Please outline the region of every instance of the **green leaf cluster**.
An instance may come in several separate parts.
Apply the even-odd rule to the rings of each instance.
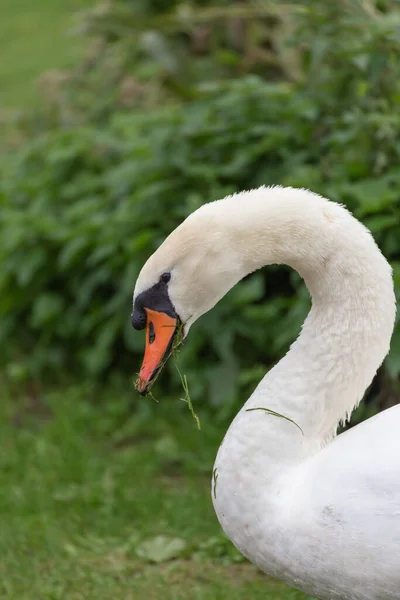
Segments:
[[[306,187],[347,205],[371,230],[393,267],[397,296],[400,291],[400,40],[400,14],[386,3],[317,3],[304,1],[295,4],[296,26],[288,37],[288,46],[298,54],[299,77],[273,77],[255,72],[233,77],[213,77],[213,70],[189,83],[190,95],[146,111],[111,109],[106,120],[93,119],[49,130],[33,137],[19,150],[1,158],[0,169],[0,359],[12,376],[56,377],[66,371],[76,376],[98,379],[115,369],[133,373],[138,370],[144,339],[130,328],[131,297],[135,281],[142,264],[174,227],[201,204],[240,190],[277,184]],[[270,365],[280,358],[297,335],[309,307],[309,297],[298,275],[281,266],[251,274],[193,328],[190,341],[180,353],[180,368],[189,380],[192,399],[204,399],[212,405],[229,407],[251,389]],[[396,326],[391,353],[374,394],[377,409],[395,400],[400,368],[400,331]],[[171,368],[163,378],[163,390],[179,394],[180,376]],[[287,4],[284,13],[292,15]]]

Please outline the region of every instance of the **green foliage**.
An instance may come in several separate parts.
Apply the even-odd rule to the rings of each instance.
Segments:
[[[84,127],[76,125],[39,135],[18,152],[2,159],[0,186],[0,325],[1,359],[11,377],[57,377],[59,371],[97,379],[114,367],[133,373],[138,370],[143,348],[143,337],[130,329],[131,296],[136,277],[145,260],[178,223],[201,204],[239,190],[274,184],[308,187],[336,201],[345,203],[370,229],[393,266],[397,295],[400,289],[400,210],[399,201],[400,117],[397,107],[400,96],[400,41],[396,33],[400,16],[395,10],[387,14],[371,4],[301,2],[296,6],[297,28],[291,39],[301,59],[301,77],[284,81],[266,80],[256,75],[198,82],[199,73],[190,84],[185,99],[148,112],[111,111],[100,129],[96,119]],[[180,370],[187,375],[193,400],[206,399],[213,405],[224,405],[227,409],[252,388],[268,367],[280,357],[297,334],[309,307],[308,295],[297,274],[275,267],[248,277],[195,326],[180,356]],[[393,386],[400,373],[400,328],[395,329],[392,352],[381,380],[376,409],[393,400]],[[180,377],[172,366],[162,380],[164,392],[180,394]]]
[[[46,110],[28,126],[32,132],[44,127],[87,122],[105,123],[116,110],[129,110],[133,108],[152,108],[169,103],[173,104],[190,101],[198,96],[197,85],[202,82],[240,77],[253,71],[271,79],[295,79],[298,75],[298,61],[295,51],[284,44],[292,28],[292,16],[287,6],[280,7],[273,1],[263,2],[251,1],[245,5],[239,2],[199,0],[195,2],[176,2],[150,1],[133,2],[121,1],[102,3],[94,10],[82,13],[80,29],[88,39],[86,58],[46,95]]]
[[[186,411],[172,410],[165,404],[157,405],[158,415],[154,420],[154,406],[142,403],[133,417],[129,393],[117,391],[114,385],[91,398],[86,388],[67,389],[25,402],[18,398],[9,399],[3,389],[0,410],[0,464],[2,484],[0,499],[2,526],[0,540],[1,564],[0,597],[9,600],[186,600],[191,597],[200,600],[264,600],[266,596],[272,600],[307,599],[305,595],[263,575],[245,560],[222,533],[210,501],[210,472],[221,434],[213,418],[204,414],[206,431],[195,437],[186,427]],[[99,411],[98,403],[107,398]]]

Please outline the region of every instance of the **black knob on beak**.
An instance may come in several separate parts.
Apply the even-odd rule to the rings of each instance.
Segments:
[[[139,330],[141,330],[145,328],[147,319],[146,317],[146,313],[144,309],[135,307],[133,311],[131,318],[131,322],[134,329]]]

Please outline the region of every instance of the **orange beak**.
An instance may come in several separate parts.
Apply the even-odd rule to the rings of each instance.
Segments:
[[[136,384],[136,389],[140,394],[145,395],[151,386],[168,356],[174,338],[178,329],[179,321],[177,318],[173,318],[162,312],[149,309],[145,309],[147,318],[146,323],[146,341],[145,352],[143,361]]]

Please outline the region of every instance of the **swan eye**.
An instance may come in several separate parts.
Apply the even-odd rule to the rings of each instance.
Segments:
[[[169,282],[171,278],[171,274],[168,272],[166,272],[161,275],[160,280],[163,283],[167,283]]]

